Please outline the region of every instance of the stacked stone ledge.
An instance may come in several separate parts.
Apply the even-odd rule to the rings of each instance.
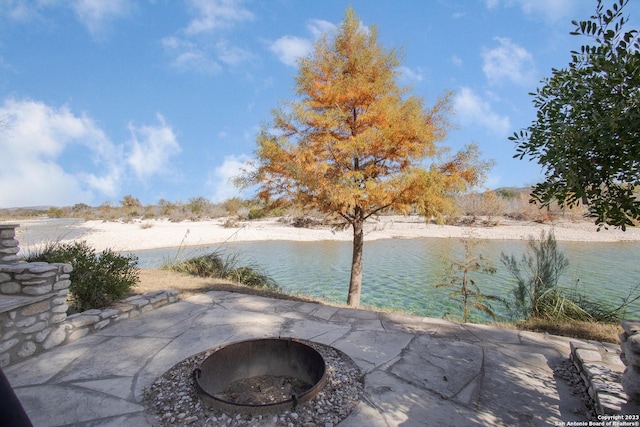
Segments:
[[[108,326],[123,320],[136,317],[143,313],[177,301],[178,299],[178,291],[172,290],[160,290],[146,294],[133,296],[117,303],[111,307],[103,310],[94,309],[68,316],[65,324],[67,330],[65,343],[70,343],[89,334],[103,329]]]
[[[0,264],[9,264],[18,262],[19,260],[17,255],[19,251],[19,242],[15,238],[15,229],[19,226],[16,224],[0,224]]]
[[[630,321],[625,320],[621,323],[623,330],[619,337],[621,342],[621,352],[620,357],[625,367],[622,379],[622,386],[627,396],[627,402],[622,411],[627,414],[640,414],[640,320]]]
[[[596,415],[615,415],[620,413],[625,405],[627,400],[621,384],[621,373],[624,368],[619,356],[621,350],[616,344],[591,341],[570,341],[570,348],[571,352],[570,357],[578,371],[594,404]]]
[[[176,301],[178,297],[178,291],[158,291],[144,295],[132,296],[104,310],[91,310],[67,316],[67,296],[69,292],[71,265],[62,263],[22,262],[18,259],[19,246],[15,236],[16,225],[0,224],[0,367],[4,367],[63,344],[72,342],[84,336],[118,322]]]

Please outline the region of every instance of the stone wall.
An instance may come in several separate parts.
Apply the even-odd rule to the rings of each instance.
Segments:
[[[19,244],[15,237],[15,229],[19,226],[16,224],[0,224],[0,264],[9,264],[18,262],[19,259],[17,255],[19,251]]]
[[[18,225],[0,225],[0,367],[56,346],[65,341],[64,324],[67,308],[66,299],[70,283],[69,274],[72,270],[71,265],[67,264],[30,263],[20,262],[17,255],[19,248],[18,242],[15,238],[15,229]]]
[[[67,316],[67,296],[69,292],[71,265],[62,263],[20,262],[18,257],[19,243],[15,238],[15,229],[18,225],[0,225],[0,367],[4,367],[57,346],[74,341],[86,335],[104,328],[119,321],[137,316],[142,313],[176,301],[178,297],[178,291],[157,291],[149,294],[130,297],[104,310],[91,310]]]
[[[621,346],[621,352],[620,357],[625,366],[625,369],[622,378],[622,386],[628,398],[627,406],[622,411],[627,414],[640,414],[640,321],[623,321],[622,326],[624,332],[620,334]]]

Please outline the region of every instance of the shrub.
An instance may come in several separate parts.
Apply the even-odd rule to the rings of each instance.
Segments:
[[[293,227],[300,228],[311,228],[324,225],[322,219],[318,219],[306,216],[298,216],[293,219],[292,223]]]
[[[240,209],[243,205],[243,201],[241,199],[237,198],[232,198],[224,201],[221,205],[222,208],[226,211],[228,215],[238,215]]]
[[[26,260],[30,262],[41,261],[55,263],[69,263],[74,268],[70,275],[71,284],[69,288],[70,294],[70,312],[79,312],[94,308],[100,309],[128,295],[132,287],[136,285],[138,281],[137,257],[131,254],[127,255],[121,255],[108,248],[99,254],[84,241],[63,244],[58,242],[48,244],[39,252],[28,256]]]
[[[226,275],[226,271],[223,260],[217,251],[212,253],[196,257],[173,263],[166,263],[162,268],[169,270],[187,274],[200,277],[222,277]]]
[[[640,299],[636,289],[632,290],[619,307],[610,307],[600,302],[591,300],[586,296],[578,292],[577,287],[573,289],[562,289],[557,284],[560,276],[568,266],[568,262],[563,252],[558,249],[553,233],[546,234],[542,232],[540,240],[530,239],[528,243],[528,254],[522,256],[520,261],[516,260],[514,256],[508,256],[503,253],[501,257],[502,262],[516,280],[517,284],[513,292],[512,309],[512,316],[517,319],[539,319],[567,321],[597,322],[616,323],[623,319],[627,309],[630,304]]]
[[[264,218],[268,215],[269,211],[263,208],[251,208],[249,211],[248,215],[248,219],[251,220],[260,219]]]
[[[177,208],[176,204],[168,201],[164,199],[160,199],[158,203],[160,210],[161,215],[165,216],[169,216],[173,210]]]
[[[54,207],[50,207],[47,212],[47,216],[51,218],[60,218],[64,217],[64,211],[60,208]]]
[[[239,226],[239,223],[237,218],[228,217],[223,224],[223,227],[226,228],[235,228]]]
[[[524,318],[535,317],[542,314],[547,301],[551,295],[551,291],[555,289],[560,275],[565,271],[569,264],[563,252],[559,250],[553,232],[547,233],[542,231],[540,240],[530,239],[528,243],[528,253],[519,261],[512,255],[501,254],[501,261],[516,280],[517,284],[513,292],[514,314],[518,317]]]
[[[519,192],[514,189],[508,188],[501,188],[496,190],[497,195],[502,198],[505,199],[510,200],[515,199],[518,197],[518,193]]]
[[[212,252],[212,253],[185,260],[181,262],[170,264],[166,264],[162,267],[165,269],[202,277],[208,277],[217,278],[234,281],[251,287],[279,292],[281,291],[281,287],[270,277],[255,266],[238,266],[239,262],[239,256],[235,254],[224,257],[218,252]]]
[[[501,200],[495,192],[489,190],[482,194],[481,199],[481,214],[486,217],[486,225],[498,225],[499,221],[495,221],[495,217],[503,215],[505,207],[505,203]]]
[[[120,202],[121,206],[126,210],[130,210],[142,207],[142,206],[138,198],[136,198],[130,195],[126,195]]]
[[[433,285],[436,287],[453,287],[454,289],[450,294],[451,298],[458,303],[462,313],[462,321],[467,324],[471,319],[471,309],[473,308],[493,318],[497,317],[489,303],[484,300],[495,301],[501,301],[499,297],[492,295],[484,294],[471,276],[475,273],[495,274],[496,270],[491,262],[480,255],[476,255],[472,252],[479,242],[471,238],[465,238],[461,240],[464,245],[465,251],[464,259],[450,259],[449,264],[444,275],[445,281]]]
[[[212,205],[210,201],[204,197],[198,197],[189,199],[187,206],[191,213],[199,216],[205,214],[207,210],[211,208]]]

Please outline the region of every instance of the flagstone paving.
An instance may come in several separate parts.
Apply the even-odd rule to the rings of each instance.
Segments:
[[[436,319],[335,307],[312,303],[273,299],[227,292],[214,291],[177,302],[125,321],[38,356],[5,368],[5,374],[35,426],[89,425],[94,426],[150,426],[155,421],[144,414],[143,391],[173,365],[190,356],[226,343],[252,338],[273,337],[294,337],[330,345],[344,352],[356,362],[365,376],[365,396],[353,412],[339,425],[348,427],[407,426],[547,426],[586,420],[582,401],[562,379],[554,376],[553,367],[570,356],[570,338],[478,325],[462,324]]]

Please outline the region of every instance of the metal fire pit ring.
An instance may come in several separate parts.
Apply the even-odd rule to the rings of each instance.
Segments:
[[[292,409],[316,396],[322,389],[327,381],[325,361],[320,353],[313,348],[293,338],[267,338],[241,341],[220,347],[204,360],[193,372],[197,390],[203,403],[210,407],[230,412],[256,414],[277,413]],[[215,395],[236,381],[261,375],[278,376],[289,376],[312,385],[308,389],[287,399],[265,404],[249,404],[230,401]]]

